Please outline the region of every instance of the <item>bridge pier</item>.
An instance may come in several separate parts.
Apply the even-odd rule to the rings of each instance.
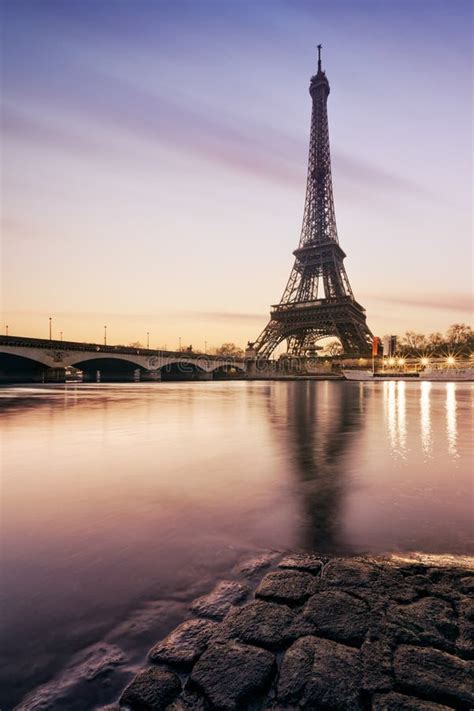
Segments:
[[[157,382],[161,381],[161,374],[160,370],[156,370],[152,371],[140,371],[140,381],[147,382]]]
[[[139,369],[121,370],[118,371],[114,370],[96,369],[98,370],[83,370],[83,382],[96,383],[106,383],[129,382],[138,382],[140,379],[140,373]]]
[[[18,384],[41,383],[62,383],[66,382],[66,373],[65,368],[61,367],[57,368],[49,368],[45,366],[37,365],[31,367],[25,366],[21,368],[3,369],[0,370],[0,384]]]
[[[203,372],[196,372],[193,378],[192,377],[193,380],[204,381],[208,381],[213,380],[213,374],[209,372],[201,371]]]
[[[42,382],[47,383],[66,383],[66,371],[64,367],[53,367],[44,369],[42,375]]]

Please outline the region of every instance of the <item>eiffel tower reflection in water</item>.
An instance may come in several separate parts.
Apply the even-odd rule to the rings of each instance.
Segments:
[[[364,402],[361,398],[362,390],[355,387],[340,387],[340,383],[301,381],[274,388],[268,406],[272,424],[285,439],[283,444],[290,451],[295,475],[295,495],[300,498],[300,512],[299,516],[300,542],[303,547],[324,552],[347,551],[347,544],[341,538],[340,526],[344,513],[344,500],[350,487],[345,462],[350,455],[352,446],[363,427]]]

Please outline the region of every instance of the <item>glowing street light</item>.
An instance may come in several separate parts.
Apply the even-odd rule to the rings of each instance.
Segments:
[[[421,360],[421,364],[424,366],[426,366],[430,363],[429,358],[425,357],[422,357]]]
[[[403,358],[399,358],[398,361],[398,365],[403,366],[405,363],[405,359]]]
[[[446,360],[446,361],[449,367],[450,366],[454,365],[456,361],[454,356],[448,356]]]
[[[391,357],[393,358],[390,358],[388,362],[389,362],[389,365],[394,366],[396,362],[395,358]]]

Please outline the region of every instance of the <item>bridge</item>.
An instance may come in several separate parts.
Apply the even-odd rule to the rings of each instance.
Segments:
[[[0,336],[0,383],[65,382],[67,370],[72,367],[82,371],[83,382],[122,382],[142,380],[210,380],[216,378],[243,375],[245,371],[245,364],[243,359],[195,353],[191,351],[169,351],[130,347],[68,341],[48,340],[14,336]]]

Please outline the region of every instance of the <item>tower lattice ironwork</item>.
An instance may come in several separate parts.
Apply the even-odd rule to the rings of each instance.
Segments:
[[[307,186],[301,235],[298,248],[294,251],[295,261],[287,284],[279,304],[271,307],[270,321],[252,346],[259,357],[268,357],[281,342],[286,340],[288,353],[295,356],[303,356],[315,349],[317,340],[327,337],[338,337],[345,354],[366,354],[370,348],[372,335],[366,323],[365,309],[355,300],[343,263],[345,255],[339,244],[336,224],[332,183],[327,107],[327,101],[330,90],[328,79],[321,67],[321,44],[318,48],[318,72],[311,79],[309,91],[312,98],[312,108]]]

